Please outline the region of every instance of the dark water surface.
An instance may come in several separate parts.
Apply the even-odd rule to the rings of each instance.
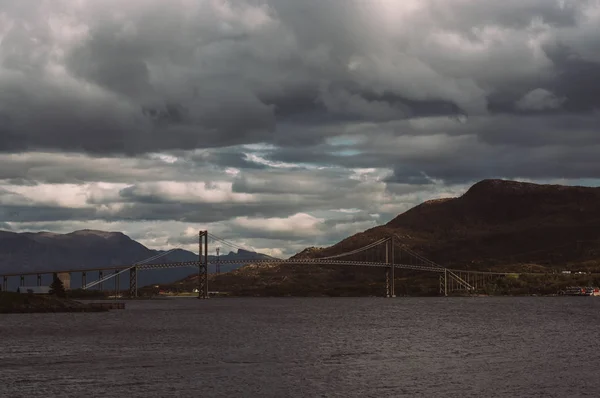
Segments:
[[[205,302],[192,299],[127,302],[127,309],[108,313],[0,315],[0,397],[101,397],[105,396],[152,397],[406,397],[596,397],[600,396],[600,298],[533,298],[471,298],[323,299],[319,298],[263,299],[213,299]]]

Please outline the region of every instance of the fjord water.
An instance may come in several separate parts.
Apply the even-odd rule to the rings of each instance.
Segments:
[[[221,397],[407,397],[430,396],[459,397],[532,397],[598,396],[600,392],[600,367],[598,335],[600,324],[600,298],[497,297],[493,298],[365,298],[213,299],[206,301],[187,299],[127,302],[127,309],[105,313],[4,315],[0,317],[0,397],[57,397],[108,396],[149,397],[184,396]]]

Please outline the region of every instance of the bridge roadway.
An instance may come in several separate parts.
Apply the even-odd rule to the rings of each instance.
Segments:
[[[195,268],[199,267],[199,261],[191,261],[189,262],[176,262],[155,264],[125,265],[105,267],[97,267],[89,268],[43,271],[16,272],[1,274],[0,275],[4,277],[13,277],[43,275],[57,273],[61,274],[63,273],[104,272],[109,271],[120,272],[135,267],[139,270],[163,269],[188,267]],[[312,259],[289,259],[285,260],[261,259],[255,260],[249,259],[247,260],[227,260],[223,261],[209,260],[208,265],[249,264],[303,264],[326,265],[356,266],[385,268],[389,268],[390,264],[381,262],[351,261]],[[396,263],[393,268],[442,273],[446,271],[476,274],[495,275],[519,275],[523,273],[505,272],[494,272],[452,269],[448,269],[438,266],[429,266],[405,264],[400,264]]]

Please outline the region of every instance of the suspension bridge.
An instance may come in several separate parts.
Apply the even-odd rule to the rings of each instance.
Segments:
[[[304,258],[294,257],[286,259],[273,258],[263,259],[250,258],[244,259],[223,260],[218,257],[209,258],[209,238],[215,244],[222,245],[235,249],[251,250],[205,231],[198,231],[198,260],[181,262],[155,262],[177,250],[175,248],[130,265],[59,270],[7,274],[2,275],[3,291],[7,290],[8,278],[15,277],[20,278],[20,285],[24,286],[25,276],[37,275],[37,285],[42,286],[42,276],[50,273],[54,275],[69,275],[73,273],[82,273],[81,287],[85,290],[96,287],[102,288],[104,283],[113,280],[115,284],[115,291],[119,291],[121,276],[128,277],[128,289],[130,297],[138,297],[138,273],[147,270],[178,268],[190,268],[198,272],[198,298],[205,299],[209,298],[209,266],[213,265],[218,274],[222,265],[234,264],[238,265],[249,264],[298,264],[312,266],[367,267],[379,268],[385,271],[385,292],[381,293],[386,297],[396,297],[395,288],[396,270],[408,270],[435,273],[439,275],[439,294],[445,296],[455,292],[475,292],[483,288],[488,284],[514,273],[506,273],[451,269],[438,264],[424,257],[402,244],[399,236],[393,235],[376,239],[362,247],[339,254],[314,258]],[[88,283],[87,276],[97,274],[98,278]]]

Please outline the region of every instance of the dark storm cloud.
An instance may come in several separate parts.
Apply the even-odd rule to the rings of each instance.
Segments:
[[[558,178],[576,180],[582,178],[598,178],[600,174],[600,162],[596,155],[600,149],[600,145],[566,152],[552,147],[529,150],[525,148],[507,148],[503,151],[493,151],[488,148],[480,148],[479,152],[472,152],[468,157],[453,157],[441,158],[434,162],[418,163],[418,172],[415,171],[415,166],[410,163],[399,162],[395,166],[394,174],[387,179],[388,182],[410,183],[415,179],[420,180],[425,176],[441,180],[451,184],[468,183],[487,178],[499,178],[520,179],[526,176],[533,179],[544,180]]]
[[[555,115],[531,115],[519,117],[519,123],[515,123],[514,117],[508,114],[470,119],[468,123],[442,118],[423,121],[421,126],[410,123],[397,124],[374,135],[365,129],[347,139],[343,145],[322,143],[303,148],[285,148],[273,150],[263,155],[271,161],[286,161],[300,163],[326,164],[346,168],[390,168],[395,170],[394,176],[386,180],[415,184],[424,184],[433,180],[442,180],[450,183],[467,182],[489,177],[522,178],[597,178],[600,174],[596,153],[600,147],[600,137],[598,130],[600,119],[597,114],[572,114],[560,113]]]
[[[180,164],[169,164],[154,158],[91,158],[84,155],[52,153],[29,153],[14,155],[0,154],[0,180],[4,180],[8,185],[33,185],[40,183],[60,184],[69,183],[80,184],[86,182],[124,182],[134,180],[148,180],[180,178],[185,179],[185,171],[193,168],[193,164],[188,164],[184,167]]]
[[[542,112],[548,115],[554,115],[558,113],[562,113],[579,115],[583,113],[595,112],[600,105],[600,97],[596,94],[600,88],[600,58],[592,60],[585,58],[574,49],[560,43],[554,42],[544,46],[545,54],[553,63],[554,78],[550,80],[531,82],[527,85],[518,87],[507,87],[500,91],[490,95],[490,110],[497,112],[534,113]],[[524,109],[520,109],[518,101],[529,93],[536,90],[545,92],[547,106]],[[597,47],[595,51],[600,52],[600,36],[593,45]],[[547,97],[552,97],[554,105],[548,103]],[[514,121],[515,125],[520,119],[516,118]]]
[[[206,223],[217,222],[240,216],[251,216],[255,217],[276,216],[282,217],[294,212],[295,208],[293,204],[278,203],[272,204],[257,204],[237,205],[225,204],[221,206],[208,204],[165,203],[159,199],[152,200],[146,197],[140,199],[135,203],[126,204],[116,211],[105,211],[101,209],[88,208],[84,209],[38,205],[3,205],[0,209],[0,217],[6,222],[14,222],[19,223],[37,221],[43,222],[56,221],[73,221],[100,220],[109,222],[126,221],[166,221],[173,220],[189,223]]]
[[[264,142],[292,145],[303,140],[303,128],[316,129],[340,122],[384,122],[428,115],[475,114],[491,110],[517,112],[514,104],[536,88],[546,90],[564,106],[532,104],[541,108],[569,112],[588,111],[597,106],[598,61],[589,57],[600,41],[590,33],[595,19],[591,2],[512,1],[499,3],[425,1],[420,5],[334,1],[302,3],[278,0],[266,3],[181,2],[180,7],[165,7],[159,1],[131,2],[116,18],[109,10],[118,3],[97,4],[87,1],[75,7],[65,0],[34,9],[13,1],[4,2],[6,25],[1,32],[3,52],[0,71],[0,150],[7,152],[44,148],[95,153],[139,153],[163,150],[205,148]],[[308,138],[310,143],[320,142],[323,136],[316,133]],[[412,28],[420,34],[407,35]]]
[[[551,88],[559,96],[566,98],[564,108],[566,111],[574,113],[596,111],[600,106],[600,97],[598,93],[600,90],[600,58],[596,61],[590,61],[579,57],[571,50],[563,48],[549,51],[549,55],[556,66],[557,72],[559,76]],[[595,44],[599,53],[600,51],[600,36]]]
[[[95,211],[92,209],[76,209],[64,207],[48,206],[41,205],[37,206],[15,205],[2,205],[0,208],[0,218],[6,222],[18,222],[39,221],[44,222],[53,221],[76,220],[84,220],[95,219]]]

